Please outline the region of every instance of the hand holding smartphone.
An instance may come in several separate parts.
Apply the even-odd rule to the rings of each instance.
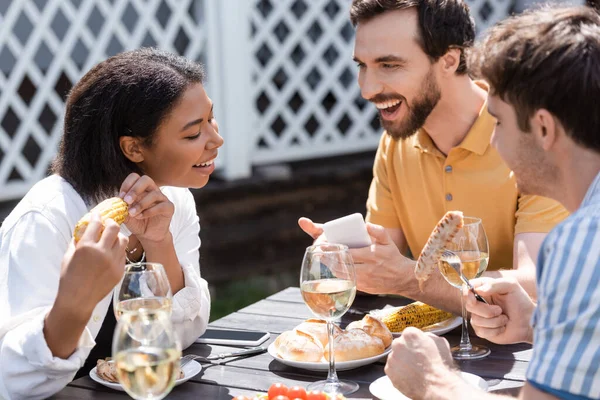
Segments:
[[[369,246],[372,244],[370,236],[366,228],[366,224],[361,213],[355,213],[324,223],[323,228],[328,243],[346,244],[349,248],[360,248]]]

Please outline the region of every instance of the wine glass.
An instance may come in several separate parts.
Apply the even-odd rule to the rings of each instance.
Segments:
[[[136,311],[141,308],[150,309],[163,309],[170,314],[172,307],[172,294],[169,282],[165,271],[161,263],[143,262],[141,263],[133,263],[125,265],[125,272],[123,277],[113,292],[113,304],[115,316],[118,320],[123,313],[127,312]]]
[[[181,348],[176,336],[169,314],[165,309],[149,309],[141,308],[136,311],[132,311],[122,314],[118,321],[113,338],[112,354],[115,361],[116,371],[119,382],[127,393],[136,400],[161,400],[171,391],[180,372],[180,366]]]
[[[462,228],[458,232],[450,243],[446,245],[446,249],[455,253],[461,259],[461,270],[468,280],[479,277],[486,269],[489,261],[489,246],[486,234],[481,219],[472,217],[463,217],[464,223]],[[462,321],[462,331],[460,344],[451,349],[453,358],[459,360],[470,360],[482,358],[488,355],[490,352],[489,348],[479,345],[472,345],[470,341],[468,330],[468,321],[464,298],[462,292],[466,286],[463,282],[459,275],[447,262],[442,259],[439,263],[439,270],[449,284],[457,288],[461,289]]]
[[[320,390],[327,393],[336,394],[347,394],[355,392],[359,387],[357,383],[349,381],[340,381],[335,370],[334,341],[334,320],[339,318],[349,309],[356,295],[356,279],[353,261],[346,245],[324,243],[311,246],[306,249],[302,265],[300,279],[300,287],[303,299],[314,315],[326,321],[327,323],[329,345],[329,372],[326,380],[318,381],[308,385],[308,390]]]

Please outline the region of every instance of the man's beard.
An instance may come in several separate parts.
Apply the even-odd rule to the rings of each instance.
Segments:
[[[523,195],[537,195],[549,197],[553,197],[554,193],[548,190],[552,182],[559,181],[559,173],[558,168],[547,159],[544,151],[537,144],[531,133],[521,133],[519,140],[519,144],[515,152],[515,159],[512,168],[519,193]]]
[[[433,73],[433,69],[430,68],[421,85],[420,91],[422,95],[417,97],[409,107],[405,98],[402,98],[403,103],[407,106],[408,114],[403,120],[397,121],[388,121],[379,116],[381,124],[388,134],[396,140],[409,138],[415,134],[425,124],[426,120],[433,110],[441,98],[441,92],[436,79]]]

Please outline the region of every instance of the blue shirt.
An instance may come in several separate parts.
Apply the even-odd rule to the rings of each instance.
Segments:
[[[538,260],[537,278],[538,290],[538,304],[532,319],[534,331],[534,348],[533,357],[527,372],[527,379],[535,386],[561,398],[585,398],[600,399],[600,172],[588,190],[579,209],[549,233],[542,246]]]

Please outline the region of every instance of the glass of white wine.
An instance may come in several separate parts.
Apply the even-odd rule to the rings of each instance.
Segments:
[[[354,300],[356,293],[356,279],[353,261],[346,245],[324,243],[311,246],[306,249],[302,265],[300,279],[300,288],[304,301],[315,316],[327,321],[329,344],[329,367],[327,379],[308,384],[308,390],[319,390],[332,394],[349,394],[358,390],[358,383],[338,379],[335,367],[334,342],[334,321],[342,316],[349,308]]]
[[[118,380],[126,392],[133,398],[137,400],[161,400],[171,391],[180,372],[180,365],[181,349],[172,325],[169,313],[163,309],[147,309],[141,308],[134,312],[127,312],[121,315],[116,326],[113,341],[112,352],[115,363]],[[156,332],[161,332],[157,336]]]
[[[489,246],[487,237],[481,219],[472,217],[464,217],[464,222],[463,226],[452,240],[445,248],[455,253],[461,259],[461,270],[467,279],[473,279],[479,277],[486,270],[489,260]],[[459,360],[471,360],[486,357],[490,352],[489,348],[481,345],[472,345],[470,341],[468,330],[468,319],[464,299],[462,295],[463,285],[466,286],[457,272],[444,260],[440,260],[438,268],[448,283],[457,288],[461,289],[462,319],[462,331],[460,344],[451,349],[453,358]]]
[[[172,306],[172,294],[169,282],[164,268],[161,263],[144,262],[140,263],[133,263],[125,265],[125,272],[123,277],[113,292],[113,304],[115,315],[117,320],[126,312],[136,311],[141,308],[150,309],[162,309],[171,314]]]

